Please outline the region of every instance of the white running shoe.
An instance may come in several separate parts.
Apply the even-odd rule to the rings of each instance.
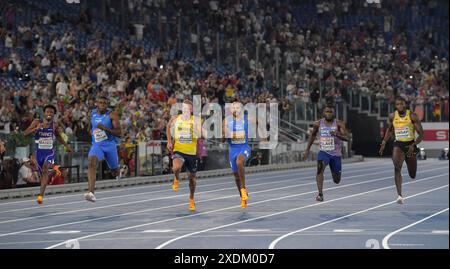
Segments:
[[[397,203],[400,204],[404,204],[404,200],[402,196],[399,195],[396,200]]]
[[[89,192],[84,195],[85,200],[92,202],[95,202],[96,200],[95,195],[91,192]]]

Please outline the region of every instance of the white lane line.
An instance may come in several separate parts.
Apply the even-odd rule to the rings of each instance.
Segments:
[[[365,192],[349,195],[340,198],[329,200],[324,202],[311,204],[304,206],[291,209],[279,212],[258,217],[252,218],[242,221],[232,223],[211,228],[191,233],[181,236],[175,238],[157,246],[156,249],[161,249],[170,244],[181,239],[186,238],[190,236],[199,234],[232,226],[256,220],[258,220],[283,214],[298,210],[315,206],[333,202],[349,198],[355,197],[374,192],[391,188],[395,187],[393,186],[386,187],[380,188]],[[429,177],[411,182],[407,182],[411,184],[438,177],[442,177],[442,175],[436,175],[438,176]],[[342,217],[338,219],[342,219]]]
[[[398,244],[389,244],[392,246],[413,246],[415,247],[420,246],[424,246],[424,244],[409,244],[405,243],[405,244],[400,243]]]
[[[139,204],[145,202],[169,199],[176,198],[181,198],[181,196],[177,194],[174,195],[152,198],[121,203],[103,206],[93,207],[86,208],[59,212],[30,217],[12,219],[1,221],[0,220],[0,224],[9,223],[28,220],[36,219],[62,215],[73,213],[90,211],[107,208],[115,207],[124,205]],[[200,192],[196,192],[196,195],[217,192],[227,190],[233,190],[237,188],[234,186],[230,187]],[[248,186],[258,186],[274,184],[279,184],[281,181],[272,181],[268,182],[255,184],[248,184]],[[355,175],[346,177],[346,179],[364,176],[381,174],[379,172],[375,172],[367,174]],[[287,175],[272,176],[271,179],[281,178],[285,178]],[[294,179],[283,180],[283,182],[298,181],[298,178],[292,178]],[[311,182],[309,183],[305,183],[304,185],[313,185],[317,183]],[[304,184],[290,186],[300,186]],[[434,171],[435,169],[429,170]],[[85,203],[87,201],[82,201]]]
[[[147,209],[118,214],[106,216],[104,217],[92,218],[85,220],[65,223],[26,230],[24,230],[2,234],[0,234],[0,237],[25,233],[35,231],[48,229],[77,224],[107,219],[124,216],[142,213],[147,212],[157,211],[163,209],[173,208],[187,205],[184,203],[177,204],[168,206]],[[281,187],[252,192],[252,195],[260,193],[272,192],[276,190],[288,189],[293,187],[297,187],[311,185],[316,185],[315,181],[310,183],[307,183],[292,185]],[[225,196],[209,199],[196,201],[197,204],[205,202],[225,199],[230,198],[238,197],[238,195],[228,195],[230,196]],[[379,179],[368,181],[362,183],[367,183],[379,181],[391,178],[391,176]],[[330,190],[337,188],[340,188],[348,186],[352,186],[353,184],[347,185],[342,185],[338,187],[330,188]],[[356,175],[346,178],[358,177],[362,176],[366,176],[369,174],[364,174],[362,175]],[[431,169],[429,170],[425,170],[420,172],[435,171],[435,169]],[[315,192],[311,191],[303,194],[309,194]],[[357,184],[363,184],[361,183],[354,183]],[[230,207],[233,208],[238,208],[236,207]],[[262,184],[267,184],[266,182]]]
[[[47,233],[50,234],[72,234],[79,233],[82,231],[69,230],[65,230],[67,231],[61,230],[63,231],[51,231]]]
[[[131,190],[138,190],[150,188],[151,189],[158,188],[162,186],[160,185],[165,185],[169,183],[157,183],[153,184],[147,184],[142,186],[130,187],[126,187],[109,190],[100,189],[95,193],[102,194],[114,192],[123,192]],[[265,176],[275,174],[285,173],[289,173],[294,172],[298,170],[310,170],[317,169],[314,167],[307,167],[301,168],[290,169],[279,171],[275,171],[263,172],[248,174],[249,178],[252,176],[258,177],[262,175]],[[46,200],[50,200],[71,197],[80,196],[80,194],[70,194],[64,195],[59,196],[59,195],[48,197],[47,196]],[[223,176],[212,178],[200,178],[197,180],[202,181],[204,180],[209,182],[213,181],[217,181],[226,178],[232,177],[232,174],[227,176]],[[0,206],[5,205],[21,203],[26,203],[35,202],[34,198],[33,200],[25,200],[15,201],[0,203]],[[174,175],[170,174],[165,178],[160,180],[171,180]],[[352,163],[347,165],[353,165],[357,163]],[[116,197],[116,196],[112,196],[107,198]],[[371,167],[376,165],[370,165]],[[378,163],[383,163],[382,161]]]
[[[30,217],[12,219],[1,221],[0,220],[0,224],[29,220],[48,217],[51,216],[57,216],[72,213],[90,211],[100,209],[115,207],[125,205],[135,204],[139,204],[145,202],[161,200],[176,198],[182,198],[182,196],[175,194],[176,195],[156,197],[149,199],[139,200],[128,202],[122,203],[103,206],[93,207],[68,211],[65,211],[48,214]],[[234,187],[230,187],[199,192],[196,192],[196,195],[201,194],[212,193],[227,190],[232,190],[236,189],[235,185]],[[265,185],[276,184],[281,183],[278,181],[272,181],[268,182],[255,184],[248,184],[248,186],[260,186]],[[299,179],[289,179],[282,182],[288,182],[297,180]],[[276,178],[282,178],[286,176],[285,175],[281,176],[272,177],[271,179]],[[314,183],[306,183],[310,185]],[[81,201],[86,204],[86,201]]]
[[[442,210],[431,215],[418,221],[406,226],[392,232],[383,238],[382,243],[383,248],[388,249],[390,249],[388,242],[391,237],[396,234],[409,228],[436,216],[445,212],[449,210],[449,208],[445,208],[447,209]]]
[[[237,231],[241,233],[245,233],[258,232],[268,232],[272,230],[268,229],[238,229]]]
[[[361,229],[334,229],[333,232],[338,233],[357,233],[362,232],[365,230]]]
[[[434,230],[430,232],[433,234],[449,234],[449,230]]]
[[[172,232],[175,230],[167,229],[157,229],[153,230],[146,230],[141,233],[165,233]]]
[[[370,208],[353,213],[337,218],[332,219],[321,223],[304,228],[288,233],[273,240],[269,246],[269,249],[274,249],[277,244],[282,240],[294,234],[298,233],[327,224],[343,219],[356,215],[364,213],[372,210],[392,204],[396,204],[396,201],[392,201],[390,202],[384,203]],[[422,192],[406,197],[403,199],[407,199],[428,193],[448,187],[449,186],[448,184],[443,186]],[[414,182],[408,182],[403,185],[412,184],[419,181],[412,181]],[[428,180],[431,178],[439,177],[440,176],[436,176],[432,177],[430,177],[426,180]],[[422,181],[426,179],[424,179],[419,180]],[[332,202],[330,201],[332,200],[328,201],[327,202]],[[325,202],[322,202],[322,204],[325,203]]]
[[[66,243],[71,240],[80,240],[93,237],[131,229],[133,229],[156,224],[173,221],[183,219],[209,214],[217,212],[226,211],[226,210],[240,208],[240,206],[232,206],[214,210],[208,211],[185,216],[181,217],[177,217],[163,220],[126,227],[93,234],[78,238],[66,241],[47,247],[49,249],[57,247]],[[379,178],[371,180],[344,185],[328,188],[325,190],[331,190],[345,188],[352,186],[365,184],[375,182],[382,181],[388,179],[392,179],[392,175],[387,177]],[[253,202],[252,205],[280,200],[288,198],[296,197],[304,195],[316,193],[315,189],[314,191],[305,192],[297,194],[285,196],[264,200],[257,202]],[[7,235],[26,232],[28,231],[23,231],[6,234]],[[421,172],[434,171],[437,169],[422,170]],[[231,195],[233,196],[223,197],[224,198],[232,197],[236,197],[239,195]],[[268,190],[266,191],[260,191],[260,192],[274,191],[272,190]],[[71,224],[75,224],[80,222],[70,223]],[[408,174],[404,173],[402,174],[406,176]],[[152,209],[145,211],[150,211],[154,209]],[[46,227],[49,228],[54,228],[52,227]],[[252,192],[253,194],[256,192]]]
[[[307,167],[301,168],[290,169],[279,171],[263,172],[247,174],[251,180],[252,176],[259,177],[261,174],[265,176],[274,174],[287,173],[295,173],[296,171],[303,172],[307,172],[301,170],[315,170],[317,167]],[[157,183],[155,184],[150,184],[142,186],[134,187],[127,187],[110,190],[100,190],[95,193],[101,194],[113,192],[129,191],[130,190],[152,188],[158,188],[165,183]],[[376,166],[381,164],[383,166],[387,165],[391,165],[391,163],[387,163],[384,161],[370,162],[366,162],[362,161],[364,162],[360,162],[345,164],[345,167],[352,167],[356,165],[369,164],[368,167]],[[0,203],[0,206],[5,205],[21,203],[33,203],[36,201],[33,199],[31,200],[25,200],[15,201]],[[80,196],[80,194],[70,194],[67,195],[47,197],[46,200],[50,200],[71,197]],[[203,178],[197,179],[202,181],[204,180],[209,182],[219,180],[226,178],[232,177],[232,175],[228,176],[223,176],[215,178]],[[429,167],[431,165],[426,165],[417,168]],[[171,179],[169,175],[169,179]]]
[[[5,213],[22,211],[39,209],[58,206],[86,203],[86,201],[80,199],[80,201],[75,201],[63,203],[44,205],[29,207],[8,210],[4,211],[0,211],[0,214]],[[100,196],[101,200],[115,199],[126,197],[135,197],[141,195],[147,195],[157,193],[172,192],[172,190],[167,188],[167,189],[151,191],[139,193],[134,193],[130,194],[105,197]],[[251,177],[246,181],[258,180],[257,181],[269,179],[269,180],[276,177],[282,177],[287,175],[285,174],[292,174],[292,170],[286,170],[290,172],[281,173],[281,176],[279,171],[277,174],[271,173],[269,174],[275,174],[271,178],[267,178],[268,174],[261,174],[257,176]],[[235,184],[234,181],[226,181],[228,182],[223,182],[207,184],[202,184],[198,186],[200,188],[212,186],[226,185]],[[380,170],[380,166],[376,167],[361,169],[351,170],[351,174],[354,172],[375,170],[374,169]],[[300,171],[296,176],[300,177],[304,174],[310,174],[312,171]],[[183,190],[187,190],[190,188],[180,186],[179,191]],[[286,181],[298,180],[298,178],[287,180]],[[228,178],[226,177],[221,177],[221,179]],[[215,181],[219,178],[214,178]],[[104,193],[102,192],[95,192],[98,193]],[[81,197],[81,194],[78,195]]]
[[[170,183],[159,183],[151,184],[135,187],[125,187],[111,190],[107,190],[99,189],[95,194],[104,194],[106,193],[123,191],[147,189],[147,188],[154,189],[159,188]],[[69,197],[82,196],[81,192],[77,194],[73,194],[47,197],[46,200],[50,200]],[[228,176],[224,176],[213,178],[203,178],[197,179],[201,182],[204,179],[209,182],[222,180],[223,179],[230,178],[232,175]],[[25,200],[15,201],[0,203],[0,206],[5,205],[28,202],[36,203],[34,199],[32,200]],[[263,178],[267,177],[267,174],[259,173],[248,174],[250,179],[263,177]],[[162,190],[151,191],[153,190],[130,194],[132,195],[139,194],[144,194],[164,191],[168,191],[170,189],[166,188]],[[32,208],[41,208],[66,204],[71,204],[74,202],[69,202],[67,203],[62,203],[47,205],[36,206]],[[111,195],[113,196],[103,197],[101,199],[112,199],[116,197],[126,197],[131,195]],[[292,173],[295,169],[289,170],[282,170],[281,173]],[[275,174],[280,174],[280,170],[275,172],[266,172],[270,175]],[[203,186],[208,186],[216,184],[226,184],[224,183],[212,183],[214,184],[202,185]],[[171,179],[170,174],[167,179]],[[8,211],[2,211],[0,213],[4,213]],[[75,203],[79,203],[79,201],[75,201]],[[304,168],[300,168],[301,170],[306,169]],[[183,189],[180,185],[180,190]],[[189,189],[185,186],[184,189]],[[305,168],[307,169],[313,169],[312,168]],[[229,181],[225,183],[230,183]]]

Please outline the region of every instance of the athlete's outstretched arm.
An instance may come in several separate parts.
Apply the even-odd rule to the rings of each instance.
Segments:
[[[414,146],[419,144],[423,139],[423,128],[421,124],[420,120],[416,114],[415,113],[411,113],[410,115],[412,123],[413,123],[415,131],[417,132],[418,136],[415,140],[413,144],[410,145],[408,149],[407,156],[410,157],[413,155],[414,151]]]
[[[410,116],[416,132],[417,132],[418,136],[415,140],[414,144],[417,145],[422,142],[424,135],[423,130],[423,126],[422,128],[421,122],[417,115],[415,113],[411,113]]]
[[[122,131],[120,125],[119,117],[116,111],[110,113],[110,118],[112,122],[113,127],[112,129],[108,128],[101,124],[98,124],[98,128],[107,132],[117,137],[121,137],[122,135]]]
[[[88,121],[87,130],[92,137],[92,130],[91,117],[92,115],[90,111],[88,114],[88,119],[89,119]]]
[[[309,154],[310,149],[315,140],[320,126],[319,121],[316,121],[313,126],[313,129],[308,139],[308,142],[306,151],[304,153],[303,159],[306,160]]]
[[[170,152],[171,151],[173,150],[173,146],[172,131],[171,133],[172,127],[173,125],[177,117],[178,116],[172,116],[172,117],[168,123],[166,127],[166,131],[167,141],[167,148]]]
[[[383,139],[380,146],[379,152],[380,156],[382,156],[384,151],[385,146],[387,142],[391,138],[393,131],[393,121],[394,115],[392,112],[389,116],[387,123],[387,128]]]
[[[26,136],[27,136],[32,133],[36,132],[37,128],[38,130],[40,126],[40,121],[38,119],[34,119],[28,128],[24,131],[23,135]]]

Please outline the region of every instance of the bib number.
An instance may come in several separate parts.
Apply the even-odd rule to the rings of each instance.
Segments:
[[[244,144],[245,142],[245,131],[236,131],[232,133],[232,138],[231,140],[233,144]]]
[[[40,138],[38,141],[38,148],[41,149],[53,149],[53,139],[51,138]]]
[[[192,143],[192,136],[190,132],[180,132],[178,135],[178,142],[182,144],[188,144]]]
[[[97,129],[96,128],[93,132],[95,142],[100,142],[104,141],[108,139],[106,132],[103,130]]]
[[[335,149],[334,138],[332,137],[324,137],[320,138],[320,149],[323,151],[334,151]]]
[[[405,139],[410,138],[410,133],[408,125],[403,127],[395,128],[395,135],[396,139]]]

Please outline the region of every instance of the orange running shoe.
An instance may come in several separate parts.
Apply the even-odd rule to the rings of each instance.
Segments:
[[[245,209],[246,207],[247,209],[247,200],[245,200],[241,199],[241,208]]]
[[[196,207],[194,199],[189,199],[189,210],[191,211],[195,211],[196,209]]]
[[[37,199],[37,203],[40,204],[44,203],[43,202],[43,196],[42,195],[38,195]]]
[[[245,201],[249,200],[248,199],[248,197],[247,192],[245,188],[241,188],[240,191],[241,195],[241,199]]]
[[[173,181],[172,187],[173,191],[176,191],[174,192],[178,191],[179,184],[179,180],[175,179]]]

